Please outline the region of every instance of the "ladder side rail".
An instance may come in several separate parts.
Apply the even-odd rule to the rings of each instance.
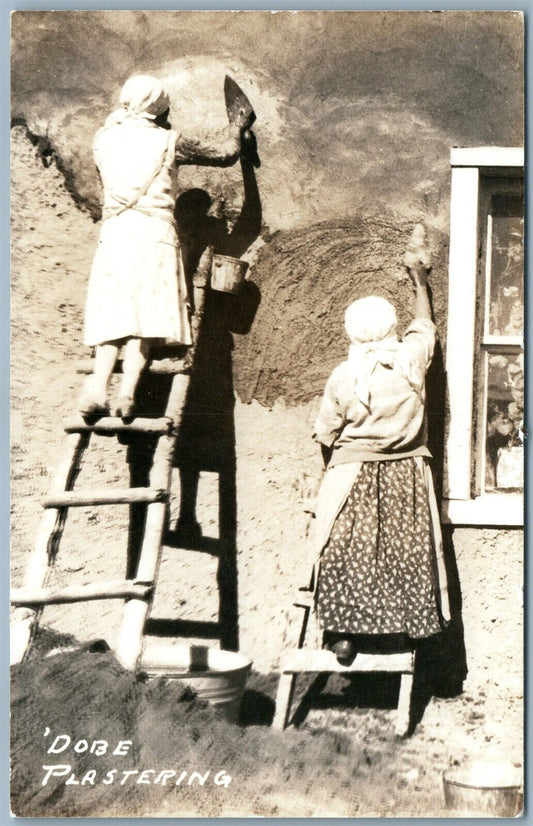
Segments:
[[[24,584],[25,589],[43,588],[46,584],[51,571],[51,567],[57,554],[67,517],[67,508],[46,509],[40,521],[36,542],[27,566]],[[65,456],[56,471],[51,486],[51,492],[57,493],[71,489],[80,470],[82,457],[89,443],[90,434],[73,434],[68,436]],[[10,643],[10,663],[15,664],[21,662],[24,658],[33,635],[37,628],[42,608],[28,606],[15,609],[11,628]]]
[[[176,440],[183,414],[190,378],[188,374],[176,374],[172,382],[165,415],[173,420],[172,433],[161,437],[156,448],[150,478],[150,485],[156,488],[163,488],[169,491],[171,485],[173,460]],[[133,598],[126,603],[116,649],[117,658],[126,669],[135,670],[142,651],[145,625],[151,606],[151,600]],[[156,582],[160,562],[167,512],[167,503],[157,502],[147,506],[145,529],[135,580],[147,584]]]

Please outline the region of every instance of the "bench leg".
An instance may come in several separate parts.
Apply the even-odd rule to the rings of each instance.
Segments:
[[[290,709],[295,681],[295,674],[289,673],[282,673],[279,681],[276,700],[276,706],[274,718],[272,724],[273,730],[281,731],[285,728],[288,722],[290,714]]]
[[[400,689],[395,728],[395,734],[399,737],[403,737],[408,733],[410,722],[410,714],[411,698],[413,682],[413,673],[406,673],[401,676]]]

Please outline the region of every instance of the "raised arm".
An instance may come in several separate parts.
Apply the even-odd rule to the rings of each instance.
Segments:
[[[241,150],[241,137],[242,127],[237,123],[230,123],[225,129],[217,133],[206,136],[193,135],[195,136],[178,135],[176,146],[176,160],[178,164],[214,166],[224,167],[233,165],[239,157]]]
[[[428,241],[425,225],[420,223],[415,225],[412,235],[407,247],[404,261],[415,290],[415,318],[432,320],[432,311],[427,288],[428,276],[431,266],[431,252]]]
[[[432,320],[432,312],[428,292],[428,276],[429,270],[423,262],[418,262],[407,269],[415,289],[415,318],[422,318]]]
[[[407,347],[411,354],[412,359],[420,364],[425,374],[433,357],[436,340],[436,329],[432,319],[432,313],[427,284],[428,280],[429,268],[425,262],[417,260],[409,263],[407,268],[415,289],[415,302],[414,313],[415,317],[407,329],[402,340],[402,346]]]

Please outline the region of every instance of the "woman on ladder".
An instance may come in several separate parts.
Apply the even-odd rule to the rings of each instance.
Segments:
[[[366,635],[389,635],[402,645],[438,633],[450,616],[442,554],[439,520],[430,468],[425,410],[425,375],[432,358],[436,337],[427,289],[427,269],[422,261],[414,261],[409,273],[415,289],[415,317],[401,340],[397,338],[395,308],[385,299],[372,296],[355,301],[345,312],[345,325],[350,341],[348,359],[335,368],[327,383],[315,427],[314,437],[321,445],[327,468],[319,493],[315,525],[315,549],[318,553],[315,599],[318,618],[324,633],[324,644],[334,651],[340,664],[350,665]]]
[[[174,211],[177,194],[177,169],[180,164],[194,164],[227,166],[236,162],[241,150],[241,136],[249,121],[230,123],[225,134],[213,141],[186,139],[169,127],[169,96],[161,81],[153,76],[133,76],[125,83],[120,96],[121,108],[112,113],[95,137],[94,155],[103,185],[103,224],[90,276],[86,303],[84,343],[96,347],[94,373],[87,380],[79,402],[79,410],[86,419],[109,414],[108,387],[120,347],[124,346],[123,376],[113,413],[127,420],[135,415],[135,388],[149,356],[151,342],[157,340],[186,345],[192,344],[188,312],[189,303],[183,269],[180,263]]]

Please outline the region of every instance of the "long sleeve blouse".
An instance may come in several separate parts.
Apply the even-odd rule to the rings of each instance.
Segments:
[[[436,327],[429,319],[415,318],[397,346],[402,362],[410,365],[412,375],[421,377],[418,382],[410,382],[405,373],[394,364],[388,365],[378,362],[368,378],[370,403],[366,406],[355,393],[353,371],[347,360],[334,369],[327,382],[315,424],[314,439],[333,450],[329,466],[356,461],[374,461],[420,455],[431,456],[427,446],[427,429],[424,378],[433,356],[436,339]]]

